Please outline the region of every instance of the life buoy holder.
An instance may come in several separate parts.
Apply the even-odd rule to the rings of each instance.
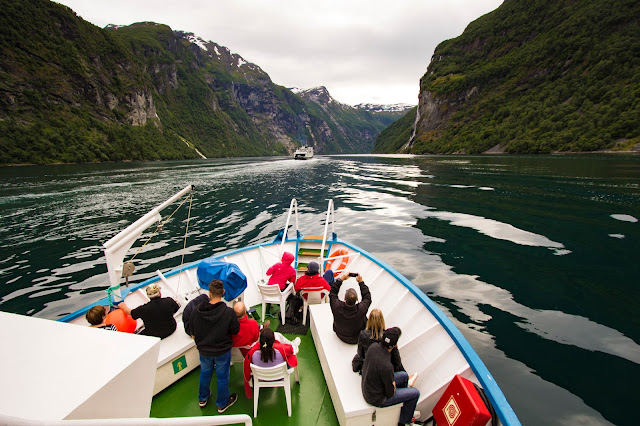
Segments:
[[[330,259],[339,256],[345,256],[337,259],[332,259],[327,261],[324,272],[328,271],[329,269],[333,269],[334,278],[340,274],[340,272],[344,270],[347,265],[349,260],[348,253],[347,249],[339,249],[330,254]],[[340,260],[340,264],[334,269],[332,267],[333,264],[338,262]]]

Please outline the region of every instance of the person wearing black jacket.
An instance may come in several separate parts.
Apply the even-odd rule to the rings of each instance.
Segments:
[[[223,412],[237,401],[237,393],[229,394],[229,377],[232,342],[232,336],[238,333],[240,329],[240,324],[234,310],[228,306],[222,299],[225,291],[223,282],[219,280],[213,280],[209,286],[209,302],[199,304],[190,316],[190,326],[200,356],[201,368],[199,386],[199,407],[205,407],[211,395],[210,384],[214,368],[217,376],[217,394],[216,403],[219,414]]]
[[[383,315],[379,309],[373,309],[370,313],[366,324],[366,328],[359,333],[357,352],[352,361],[352,370],[361,374],[362,367],[366,353],[370,346],[375,343],[379,343],[382,339],[385,328],[385,323]],[[391,361],[394,367],[394,372],[401,371],[405,371],[398,348],[394,347],[391,352]]]
[[[118,307],[133,318],[135,321],[139,318],[143,320],[145,328],[140,334],[150,336],[158,337],[163,339],[171,335],[176,330],[177,324],[173,315],[179,310],[180,305],[175,300],[170,297],[161,297],[161,289],[158,284],[154,283],[146,287],[146,293],[150,301],[131,310],[124,302],[119,303]]]
[[[394,367],[391,361],[391,351],[396,348],[401,332],[400,328],[394,327],[384,331],[381,342],[372,344],[367,351],[362,368],[362,380],[361,384],[364,400],[375,407],[386,407],[403,402],[398,425],[412,424],[414,411],[420,396],[419,390],[413,386],[418,374],[409,377],[406,371],[394,372]]]
[[[358,299],[357,292],[352,288],[347,289],[345,293],[345,301],[341,301],[338,297],[339,290],[343,282],[349,278],[349,274],[345,272],[338,277],[331,285],[331,289],[329,294],[330,304],[334,319],[333,328],[339,338],[346,343],[353,344],[357,344],[360,331],[365,329],[367,317],[367,312],[371,303],[371,295],[359,272],[355,279],[359,283],[362,299],[358,304]]]
[[[195,298],[190,301],[185,308],[183,312],[182,319],[185,333],[193,337],[193,333],[190,326],[190,319],[192,314],[200,304],[209,302],[210,300],[208,294],[201,294]]]

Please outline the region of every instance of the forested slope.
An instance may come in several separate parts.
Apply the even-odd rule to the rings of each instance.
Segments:
[[[633,0],[507,0],[499,8],[469,24],[461,36],[441,43],[436,49],[426,73],[422,79],[415,138],[406,147],[411,153],[480,153],[492,148],[511,153],[542,153],[558,151],[589,151],[605,149],[630,149],[640,142],[640,2]],[[382,133],[379,141],[393,137]],[[407,129],[394,129],[398,133]]]
[[[67,7],[47,0],[0,0],[0,164],[17,164],[176,159],[212,157],[271,155],[287,155],[303,144],[312,145],[318,154],[371,152],[377,133],[391,120],[389,114],[371,112],[335,102],[327,92],[323,99],[306,98],[272,82],[267,73],[225,47],[161,24],[144,22],[122,27],[99,28],[83,20]]]

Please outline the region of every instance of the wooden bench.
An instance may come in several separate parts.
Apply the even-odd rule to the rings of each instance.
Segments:
[[[333,316],[329,304],[318,304],[309,306],[311,322],[310,326],[317,352],[337,417],[341,426],[366,425],[394,425],[398,423],[400,414],[401,404],[383,408],[378,408],[367,403],[362,396],[361,383],[361,376],[352,371],[351,361],[356,353],[357,347],[343,342],[338,338],[333,330]]]

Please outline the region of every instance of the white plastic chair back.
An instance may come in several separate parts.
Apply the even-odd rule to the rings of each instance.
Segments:
[[[308,309],[308,305],[318,304],[325,303],[328,295],[328,291],[322,287],[315,288],[308,288],[299,292],[303,300],[303,325],[306,325],[307,313]]]
[[[262,321],[265,321],[266,307],[266,303],[275,303],[280,305],[281,323],[285,325],[285,319],[286,301],[289,295],[291,295],[294,287],[292,283],[283,291],[280,291],[279,286],[274,284],[271,285],[258,283],[257,285],[262,299]]]
[[[267,387],[284,387],[288,416],[291,417],[291,395],[290,374],[295,370],[292,368],[288,368],[286,362],[282,363],[272,367],[260,367],[250,363],[253,379],[254,405],[254,417],[257,417],[259,393],[260,388]]]

